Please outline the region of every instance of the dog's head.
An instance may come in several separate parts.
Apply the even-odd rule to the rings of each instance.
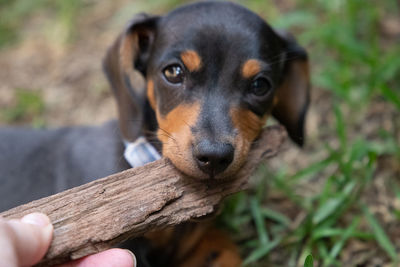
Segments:
[[[236,4],[224,2],[202,2],[179,8],[163,17],[142,14],[135,17],[109,50],[104,63],[104,68],[112,86],[118,103],[121,130],[124,138],[133,141],[142,133],[144,118],[149,115],[148,106],[156,119],[157,135],[162,144],[162,154],[171,160],[176,167],[188,175],[204,179],[226,177],[237,171],[245,161],[252,142],[256,139],[270,114],[285,126],[291,138],[301,146],[304,139],[303,129],[304,119],[309,100],[309,77],[306,51],[298,46],[293,38],[285,34],[276,32],[254,13]]]

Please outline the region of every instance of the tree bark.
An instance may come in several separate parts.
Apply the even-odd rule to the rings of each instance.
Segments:
[[[127,239],[140,236],[149,230],[178,224],[193,219],[197,219],[213,213],[222,199],[227,196],[247,188],[249,178],[258,165],[266,159],[275,155],[286,138],[286,133],[281,126],[272,126],[265,129],[258,140],[254,143],[245,164],[235,176],[223,180],[201,181],[186,176],[177,170],[168,159],[164,158],[144,166],[124,171],[63,192],[22,205],[2,213],[0,215],[6,218],[20,218],[31,212],[43,212],[49,216],[54,226],[54,235],[52,243],[45,257],[37,266],[47,266],[62,263],[105,250]]]

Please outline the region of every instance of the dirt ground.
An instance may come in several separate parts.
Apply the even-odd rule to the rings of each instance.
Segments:
[[[123,27],[123,23],[112,23],[112,18],[117,8],[123,5],[122,1],[114,1],[109,8],[107,3],[86,8],[87,16],[80,16],[75,24],[76,38],[72,42],[65,39],[62,27],[43,26],[51,21],[45,17],[35,16],[29,19],[24,26],[23,40],[12,47],[0,51],[0,64],[1,68],[0,75],[0,108],[8,108],[14,106],[16,101],[16,88],[35,91],[40,95],[44,102],[45,110],[42,115],[46,126],[56,126],[86,124],[98,124],[116,117],[116,113],[112,96],[101,68],[101,63],[106,50]],[[24,123],[29,122],[30,118],[17,122]],[[50,28],[48,33],[43,31],[43,27]]]

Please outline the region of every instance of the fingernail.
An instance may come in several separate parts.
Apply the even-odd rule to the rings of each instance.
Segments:
[[[127,249],[124,249],[132,256],[133,262],[133,267],[136,267],[137,265],[136,257],[135,256],[133,252]]]
[[[47,226],[51,223],[50,220],[45,214],[41,213],[30,213],[32,214],[25,215],[21,220],[22,222],[35,225],[42,227],[46,227]]]

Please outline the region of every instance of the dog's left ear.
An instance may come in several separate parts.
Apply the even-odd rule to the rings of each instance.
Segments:
[[[309,103],[310,95],[310,78],[307,52],[301,47],[300,47],[292,36],[285,32],[276,32],[286,48],[286,54],[284,60],[283,71],[283,75],[281,83],[277,90],[275,98],[275,104],[272,111],[273,116],[281,123],[285,126],[291,139],[301,146],[304,144],[304,130],[305,118]]]
[[[109,49],[103,61],[103,69],[110,83],[117,102],[119,117],[119,123],[122,136],[125,141],[134,141],[142,134],[144,116],[143,112],[146,101],[146,75],[147,63],[155,36],[156,27],[159,17],[143,14],[139,14],[129,23],[125,31],[120,35]]]

